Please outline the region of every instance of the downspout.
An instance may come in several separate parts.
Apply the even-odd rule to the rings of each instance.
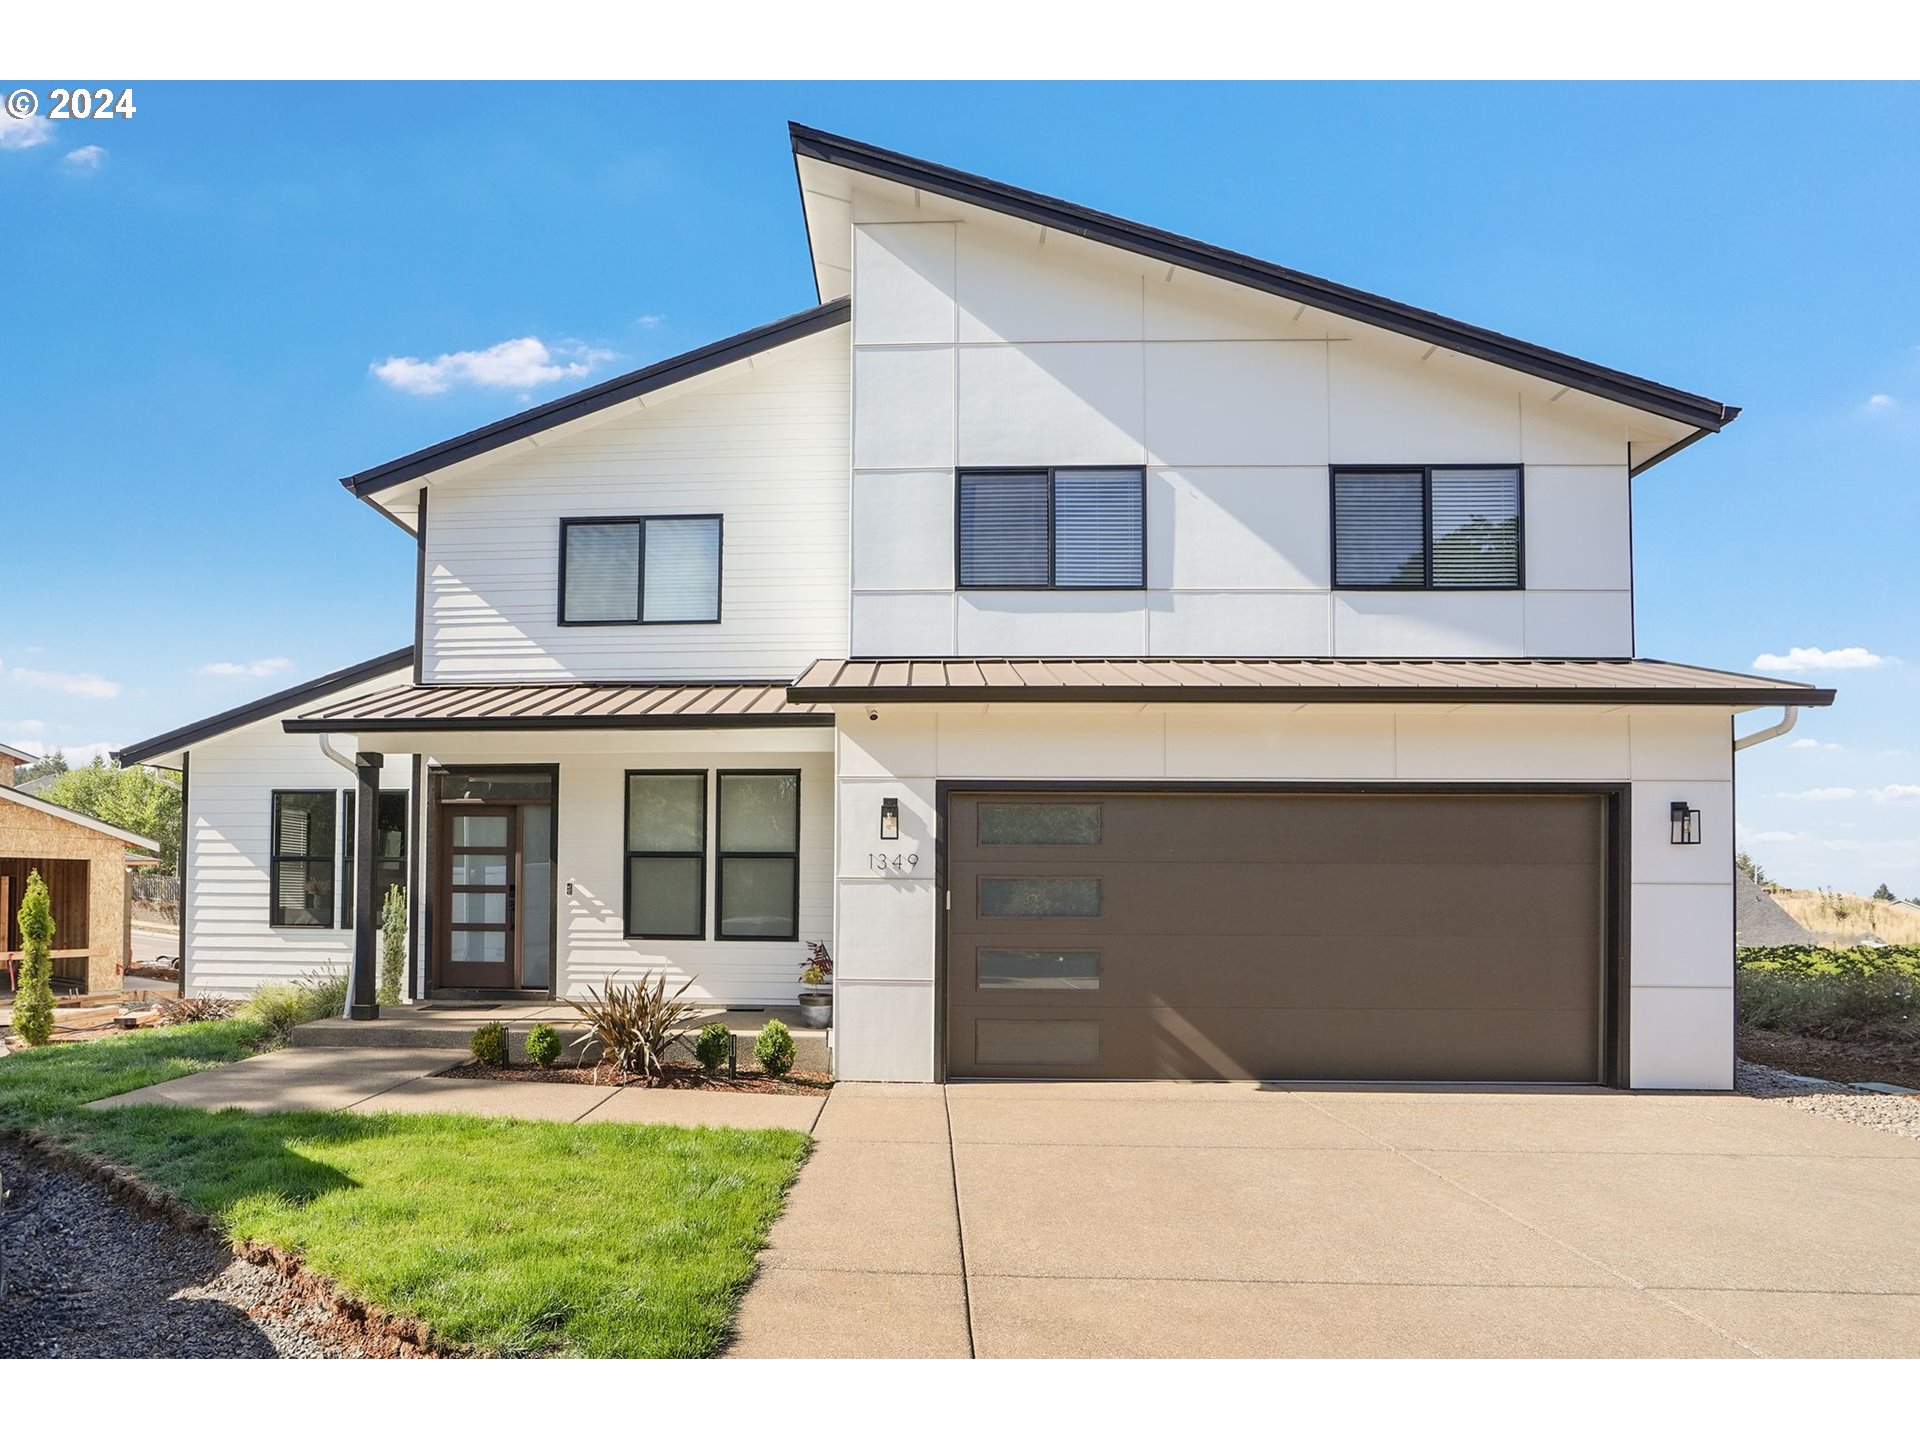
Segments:
[[[1778,738],[1793,730],[1797,722],[1800,707],[1795,705],[1783,706],[1783,719],[1777,723],[1742,737],[1736,737],[1733,744],[1734,751],[1739,751]]]
[[[323,732],[316,736],[321,752],[329,759],[357,777],[358,771],[353,760],[333,747],[328,734]]]

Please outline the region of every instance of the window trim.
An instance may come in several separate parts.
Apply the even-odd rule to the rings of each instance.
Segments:
[[[1128,465],[1082,465],[1059,466],[1029,465],[957,467],[954,473],[953,510],[953,571],[956,591],[1099,593],[1144,592],[1148,587],[1148,536],[1146,466]],[[1062,585],[1057,583],[1056,528],[1056,479],[1061,474],[1132,472],[1138,476],[1141,521],[1139,556],[1140,583],[1125,585]],[[1046,537],[1047,579],[1045,584],[991,585],[964,582],[961,495],[964,478],[971,476],[1016,476],[1044,474],[1046,485]]]
[[[558,584],[556,598],[556,624],[568,628],[623,626],[716,625],[722,622],[724,611],[724,561],[725,539],[724,514],[715,512],[630,515],[598,515],[561,517],[559,524]],[[648,620],[645,615],[645,595],[648,522],[655,521],[712,520],[717,526],[715,613],[708,619]],[[574,525],[636,525],[640,531],[637,579],[636,619],[570,620],[566,612],[568,531]]]
[[[338,928],[341,842],[338,832],[340,823],[338,791],[333,789],[302,787],[270,790],[267,875],[268,881],[268,925],[270,929],[309,930],[330,930]],[[318,921],[283,921],[278,918],[282,909],[277,893],[278,866],[282,859],[308,861],[324,858],[332,867],[331,893],[328,902],[326,919]],[[329,853],[324,857],[308,853],[283,855],[279,847],[279,812],[282,798],[289,796],[323,796],[332,802],[335,834]]]
[[[337,812],[340,831],[339,862],[336,873],[339,896],[336,904],[337,928],[351,931],[355,892],[353,871],[358,859],[354,852],[357,838],[354,813],[357,791],[351,788],[342,788]],[[408,789],[382,787],[377,792],[376,815],[376,842],[380,833],[379,802],[397,797],[406,804],[401,827],[402,851],[398,861],[405,881],[402,885],[403,894],[411,890],[412,815]],[[379,865],[384,857],[376,857],[375,864]],[[379,898],[384,902],[384,891],[379,891]]]
[[[713,847],[712,838],[709,770],[702,768],[644,768],[625,770],[622,784],[623,832],[622,883],[623,887],[622,906],[623,937],[627,939],[702,941],[707,939],[709,852]],[[632,848],[631,825],[631,779],[638,777],[661,777],[694,777],[700,781],[700,828],[702,847],[699,851],[637,851]],[[635,932],[631,927],[632,869],[630,861],[637,859],[696,859],[699,863],[699,902],[696,908],[697,930],[692,933]]]
[[[1377,593],[1505,593],[1526,590],[1526,466],[1518,462],[1488,462],[1484,463],[1330,465],[1328,471],[1329,527],[1329,556],[1332,590]],[[1433,478],[1437,473],[1512,470],[1516,480],[1516,567],[1514,583],[1495,585],[1437,585],[1433,584]],[[1342,475],[1402,475],[1419,473],[1422,492],[1422,579],[1420,585],[1376,585],[1343,583],[1339,575],[1338,480]]]
[[[714,771],[714,888],[713,939],[735,943],[790,943],[799,939],[800,883],[803,815],[802,772],[796,768],[727,768]],[[721,796],[721,785],[728,776],[768,776],[791,777],[794,782],[795,831],[794,848],[790,851],[726,851],[724,836],[724,807]],[[725,859],[791,859],[793,864],[792,899],[793,929],[785,935],[729,935],[723,932]]]

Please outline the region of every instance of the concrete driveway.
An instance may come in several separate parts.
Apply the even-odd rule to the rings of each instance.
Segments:
[[[1920,1356],[1920,1143],[1743,1097],[1559,1093],[1276,1090],[1230,1085],[967,1082],[941,1087],[837,1086],[816,1124],[817,1148],[795,1188],[739,1316],[736,1356]]]

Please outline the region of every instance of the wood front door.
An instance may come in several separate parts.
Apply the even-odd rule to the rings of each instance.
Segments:
[[[520,889],[522,866],[521,826],[518,806],[461,805],[443,810],[438,880],[440,921],[436,948],[438,985],[462,989],[517,989],[521,986]]]

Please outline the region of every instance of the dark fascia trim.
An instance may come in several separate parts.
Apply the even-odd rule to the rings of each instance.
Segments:
[[[1703,428],[1695,431],[1657,452],[1650,457],[1629,468],[1628,475],[1630,479],[1639,475],[1697,442],[1714,431]]]
[[[997,687],[805,687],[789,686],[788,698],[796,703],[921,704],[987,703],[998,704],[1191,704],[1195,703],[1388,704],[1605,705],[1791,706],[1814,707],[1832,705],[1836,692],[1829,689],[1768,690],[1647,688],[1643,689],[1523,689],[1494,687],[1442,687],[1124,686],[1036,686],[1017,690]]]
[[[831,713],[791,715],[692,715],[642,716],[598,715],[544,717],[414,717],[390,719],[366,718],[288,718],[282,726],[289,733],[362,733],[367,734],[481,731],[535,731],[585,729],[638,730],[681,729],[776,729],[832,726],[836,721]],[[467,768],[500,769],[494,765]]]
[[[850,300],[842,298],[715,342],[508,417],[386,463],[343,478],[340,483],[357,497],[364,498],[538,433],[763,352],[845,324],[850,318]]]
[[[337,671],[152,738],[124,747],[114,753],[115,762],[123,766],[142,762],[151,757],[187,747],[226,732],[400,668],[410,663],[415,651],[409,646]]]
[[[795,159],[807,158],[937,194],[1282,297],[1710,431],[1718,431],[1740,414],[1739,408],[1338,283],[1069,202],[795,123],[788,125]]]

